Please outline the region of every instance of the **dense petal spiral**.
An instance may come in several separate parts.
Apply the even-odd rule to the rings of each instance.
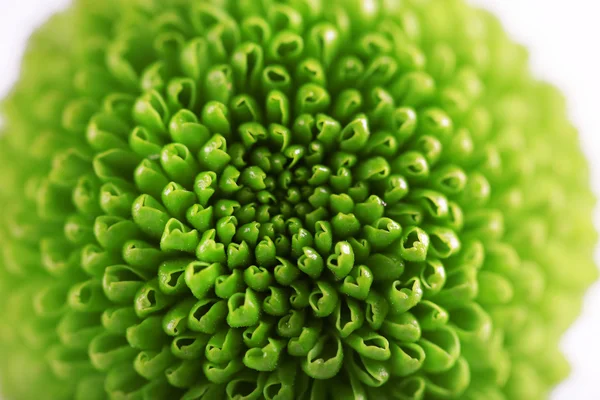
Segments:
[[[568,370],[556,343],[577,314],[584,289],[597,276],[592,256],[596,236],[590,220],[594,199],[589,189],[587,166],[558,92],[529,74],[526,50],[509,40],[493,16],[455,0],[77,0],[70,9],[52,19],[32,37],[19,83],[4,104],[5,126],[0,138],[0,374],[7,399],[280,399],[465,399],[469,400],[542,399]]]

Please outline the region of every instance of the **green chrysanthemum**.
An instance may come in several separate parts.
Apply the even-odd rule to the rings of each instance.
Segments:
[[[33,36],[20,81],[5,104],[6,128],[0,140],[0,297],[2,304],[0,339],[2,387],[9,399],[375,399],[541,399],[565,375],[566,365],[556,343],[578,311],[582,293],[597,272],[591,258],[596,237],[589,219],[594,200],[588,188],[587,167],[557,91],[530,77],[525,50],[508,39],[493,17],[458,0],[104,0],[78,0],[71,9],[56,17]]]

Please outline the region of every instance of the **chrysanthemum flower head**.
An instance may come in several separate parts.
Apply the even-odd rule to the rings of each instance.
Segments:
[[[0,140],[0,370],[6,399],[182,399],[186,400],[253,399],[465,399],[470,400],[541,399],[568,371],[557,341],[578,312],[582,293],[597,273],[591,257],[596,237],[589,217],[594,200],[589,189],[587,168],[560,94],[529,74],[526,51],[509,39],[493,17],[458,0],[77,0],[69,10],[55,17],[34,35],[24,60],[21,80],[5,103],[6,124]]]

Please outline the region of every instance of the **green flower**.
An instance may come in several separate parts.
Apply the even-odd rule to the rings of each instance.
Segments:
[[[559,93],[530,75],[525,50],[510,40],[493,17],[458,0],[104,0],[80,0],[33,35],[19,82],[4,104],[5,127],[0,139],[0,355],[1,387],[8,399],[270,399],[464,399],[468,400],[541,399],[569,371],[556,343],[579,311],[582,293],[597,274],[592,257],[596,236],[589,217],[595,201],[588,187],[588,169]]]

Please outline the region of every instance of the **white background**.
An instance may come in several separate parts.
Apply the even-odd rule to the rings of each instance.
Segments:
[[[481,5],[495,12],[515,39],[530,48],[532,66],[538,75],[558,85],[566,93],[572,118],[580,130],[583,148],[592,162],[593,182],[596,194],[600,196],[600,34],[599,7],[596,0],[470,0],[474,4]],[[583,315],[565,337],[563,346],[572,365],[573,371],[571,377],[556,389],[552,397],[553,400],[600,400],[600,284],[596,284],[587,295]],[[52,13],[68,4],[69,0],[0,0],[0,97],[4,96],[18,76],[20,58],[28,35]],[[596,212],[596,224],[600,227],[600,212]]]

